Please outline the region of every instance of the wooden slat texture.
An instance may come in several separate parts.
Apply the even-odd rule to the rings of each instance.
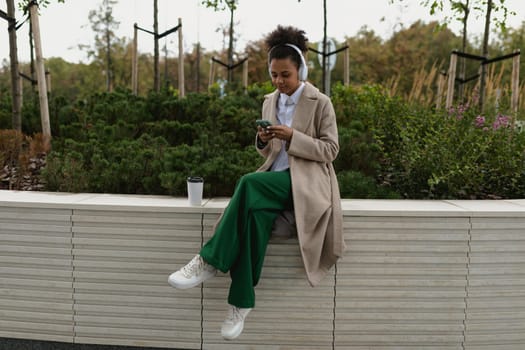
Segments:
[[[260,281],[256,289],[256,306],[247,317],[243,334],[233,342],[223,340],[220,334],[220,329],[227,312],[227,297],[231,279],[228,274],[221,274],[206,282],[203,290],[204,298],[203,348],[210,349],[331,349],[333,340],[334,286],[335,277],[333,270],[318,287],[312,288],[307,282],[296,239],[270,241]],[[211,237],[213,224],[218,215],[204,215],[205,229],[204,233],[205,241]]]
[[[467,271],[468,232],[469,224],[468,218],[423,217],[359,217],[345,216],[344,229],[348,251],[337,267],[335,331],[335,348],[339,349],[460,349],[463,338]]]
[[[224,341],[220,335],[220,327],[226,313],[230,275],[220,273],[201,287],[183,291],[172,289],[167,282],[168,275],[188,262],[212,234],[212,226],[227,203],[227,199],[208,201],[201,207],[189,207],[186,200],[166,197],[80,194],[29,193],[0,190],[0,337],[83,344],[97,344],[186,349],[281,350],[301,349],[402,350],[525,350],[525,200],[505,201],[390,201],[344,200],[344,233],[348,249],[344,257],[318,287],[312,288],[307,284],[296,239],[270,242],[260,284],[256,288],[256,306],[247,319],[244,333],[235,341]]]
[[[193,349],[200,347],[201,307],[201,293],[188,293],[171,288],[166,281],[169,274],[190,259],[200,246],[202,238],[201,213],[163,213],[159,212],[75,210],[73,214],[73,253],[75,300],[74,314],[75,326],[75,343],[158,347],[169,347]]]
[[[504,217],[492,218],[474,217],[472,220],[468,294],[466,315],[467,315],[465,342],[465,349],[469,350],[480,349],[489,349],[520,350],[525,348],[525,217]]]
[[[0,206],[0,337],[25,338],[40,340],[73,342],[73,296],[71,254],[71,227],[70,222],[71,210],[63,209],[19,208]]]

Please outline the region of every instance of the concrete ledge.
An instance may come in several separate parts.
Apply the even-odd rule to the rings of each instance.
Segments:
[[[475,201],[342,200],[345,239],[349,248],[346,255],[318,288],[307,286],[295,240],[272,242],[269,247],[261,281],[257,289],[257,307],[250,315],[243,335],[234,342],[223,342],[218,331],[226,309],[229,276],[221,274],[198,289],[177,291],[167,285],[167,275],[188,261],[211,235],[212,225],[228,203],[228,198],[205,200],[201,207],[189,207],[185,198],[149,196],[0,191],[0,337],[70,343],[195,349],[525,349],[525,200]]]

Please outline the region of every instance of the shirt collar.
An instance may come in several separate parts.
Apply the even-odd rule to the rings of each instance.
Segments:
[[[305,86],[305,82],[300,82],[300,85],[296,90],[291,96],[286,95],[288,94],[280,93],[279,99],[279,103],[284,106],[289,97],[292,101],[294,105],[296,105],[303,91]]]

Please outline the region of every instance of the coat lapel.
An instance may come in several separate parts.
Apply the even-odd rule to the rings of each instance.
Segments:
[[[306,133],[311,122],[314,117],[315,107],[317,102],[317,98],[315,94],[315,88],[309,83],[304,83],[306,84],[303,92],[299,99],[297,106],[295,110],[293,119],[292,124],[292,128],[296,129],[301,132]]]
[[[273,125],[277,124],[277,106],[279,95],[279,94],[278,90],[276,90],[271,94],[269,95],[270,103],[268,114],[268,115],[262,117],[266,118],[271,121]]]

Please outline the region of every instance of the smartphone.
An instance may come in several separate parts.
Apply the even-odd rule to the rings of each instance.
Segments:
[[[260,119],[256,120],[256,122],[257,125],[262,127],[263,128],[267,128],[267,127],[272,125],[270,121],[269,120],[264,120]]]

